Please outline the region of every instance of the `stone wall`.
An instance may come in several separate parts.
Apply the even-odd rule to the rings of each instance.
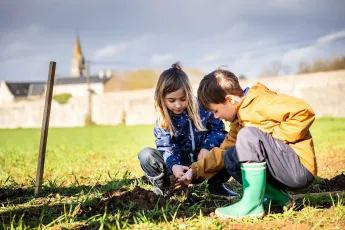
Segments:
[[[88,87],[87,83],[83,84],[67,84],[55,85],[54,87],[54,91],[53,93],[54,95],[67,93],[71,94],[73,96],[83,96],[87,95],[88,91]],[[95,93],[99,94],[103,94],[104,88],[104,87],[103,83],[92,83],[90,87]]]
[[[279,93],[284,93],[305,99],[312,106],[316,113],[317,117],[325,116],[340,117],[345,117],[345,70],[340,71],[324,72],[301,75],[295,75],[269,78],[265,78],[249,81],[240,81],[243,87],[255,85],[259,80],[269,88]],[[156,119],[153,97],[154,93],[153,88],[148,90],[132,91],[128,91],[113,93],[106,93],[102,95],[93,95],[92,102],[92,116],[95,123],[102,125],[114,125],[121,124],[124,120],[128,125],[145,124],[153,124]],[[10,104],[0,105],[0,128],[35,127],[41,127],[44,107],[44,100],[36,101],[23,101]],[[72,97],[68,103],[64,105],[59,104],[53,100],[52,104],[50,122],[50,127],[66,127],[83,126],[88,109],[88,98],[86,97]],[[199,85],[193,85],[195,94],[198,86]]]

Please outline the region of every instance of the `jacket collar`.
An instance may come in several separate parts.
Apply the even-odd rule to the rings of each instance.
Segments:
[[[259,82],[258,83],[249,89],[246,95],[242,100],[236,107],[237,111],[250,105],[253,100],[260,95],[263,95],[276,94],[276,92],[269,90],[266,86]]]
[[[187,109],[186,109],[180,114],[176,114],[172,112],[172,111],[168,109],[169,116],[170,116],[172,120],[179,120],[183,118],[188,116],[187,113]]]

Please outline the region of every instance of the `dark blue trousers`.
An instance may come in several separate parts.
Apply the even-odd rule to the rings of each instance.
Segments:
[[[167,171],[162,154],[156,149],[147,147],[149,148],[145,148],[138,153],[138,157],[142,168],[148,178],[156,180],[158,184],[163,183],[164,178],[167,178]],[[211,185],[219,185],[228,181],[230,177],[230,175],[227,170],[224,168],[222,170],[218,172],[218,173],[208,180],[208,184]],[[193,181],[193,183],[199,183],[202,181]]]

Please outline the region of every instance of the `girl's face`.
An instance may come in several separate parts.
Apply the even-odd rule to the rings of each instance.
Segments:
[[[164,99],[167,107],[170,110],[175,114],[180,114],[187,108],[188,104],[186,95],[183,89],[182,88],[174,92],[167,94]]]

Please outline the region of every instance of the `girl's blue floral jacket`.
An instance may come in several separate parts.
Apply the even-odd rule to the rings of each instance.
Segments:
[[[167,168],[168,174],[172,174],[172,166],[175,164],[188,166],[195,162],[199,153],[202,148],[210,150],[214,147],[219,147],[227,135],[227,131],[225,129],[224,124],[220,119],[214,118],[213,112],[208,112],[201,108],[200,109],[200,116],[203,124],[207,131],[198,131],[188,116],[186,111],[178,115],[169,112],[172,122],[175,128],[175,135],[171,137],[170,133],[159,126],[157,121],[154,131],[156,147],[162,154]]]

